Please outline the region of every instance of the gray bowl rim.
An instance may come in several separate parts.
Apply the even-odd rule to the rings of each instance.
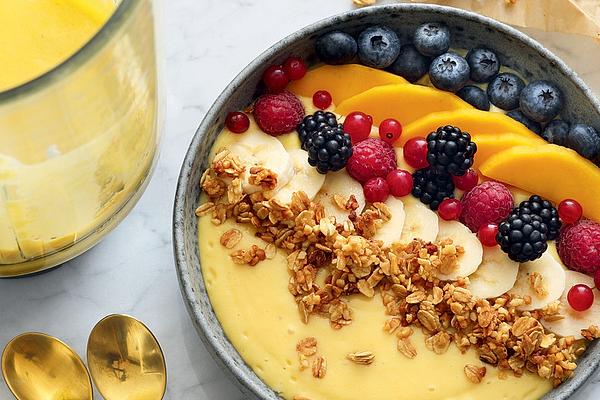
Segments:
[[[205,133],[221,113],[224,103],[251,74],[264,66],[273,53],[277,53],[297,41],[326,29],[333,29],[332,22],[338,19],[349,20],[366,16],[370,14],[392,12],[437,12],[472,21],[494,29],[513,38],[531,48],[551,62],[583,92],[596,111],[600,114],[600,102],[580,77],[561,59],[538,42],[520,31],[494,19],[469,11],[447,6],[427,4],[389,4],[362,8],[330,16],[309,25],[287,36],[274,44],[264,51],[244,68],[226,87],[215,101],[204,117],[193,137],[183,162],[177,184],[173,215],[173,241],[175,264],[181,292],[189,314],[201,339],[214,359],[228,374],[244,393],[249,393],[260,399],[271,399],[272,389],[267,385],[248,367],[252,376],[247,375],[236,363],[223,345],[228,339],[222,329],[216,333],[206,324],[207,314],[216,317],[212,308],[206,309],[194,306],[198,294],[194,292],[192,285],[187,283],[191,279],[185,254],[185,235],[183,206],[186,202],[185,194],[189,185],[198,184],[189,180],[193,161],[199,156],[196,151]],[[597,340],[586,353],[595,359],[589,368],[576,372],[572,378],[547,394],[542,399],[559,400],[567,399],[583,386],[600,365],[600,347]],[[202,296],[208,296],[207,292],[203,290]]]

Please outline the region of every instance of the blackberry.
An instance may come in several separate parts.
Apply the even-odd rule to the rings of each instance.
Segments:
[[[446,172],[455,176],[463,176],[473,164],[474,156],[477,150],[476,144],[472,142],[470,134],[466,132],[462,132],[459,128],[448,125],[448,126],[439,127],[435,132],[431,132],[427,137],[428,147],[427,161],[429,162],[430,166],[440,172]]]
[[[324,174],[330,171],[337,171],[344,168],[353,151],[351,140],[350,136],[344,132],[341,126],[332,127],[330,126],[323,126],[308,136],[305,142],[306,149],[308,153],[308,161],[311,166],[316,167],[319,173]]]
[[[322,130],[325,126],[342,128],[342,124],[338,124],[336,117],[333,113],[318,110],[314,114],[305,116],[301,123],[296,127],[301,143],[302,149],[307,150],[305,144],[308,138],[312,136],[316,132]]]
[[[547,250],[548,228],[540,216],[533,213],[529,213],[525,210],[521,210],[517,207],[511,213],[509,217],[500,223],[498,232],[496,239],[502,249],[513,261],[520,262],[532,261],[539,258]]]
[[[542,220],[548,227],[547,238],[549,240],[554,240],[558,236],[558,232],[561,226],[561,224],[557,209],[549,201],[544,199],[537,195],[533,195],[526,201],[521,202],[518,207],[520,213],[529,214],[534,214],[540,216]]]
[[[454,191],[455,187],[451,175],[444,171],[440,171],[430,167],[429,168],[419,169],[413,173],[413,188],[412,192],[413,196],[419,198],[421,202],[427,205],[433,210],[437,210],[441,202],[445,199],[454,197]]]

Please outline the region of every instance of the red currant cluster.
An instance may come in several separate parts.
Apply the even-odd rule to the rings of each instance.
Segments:
[[[290,57],[280,65],[274,65],[267,68],[263,74],[262,79],[268,90],[273,93],[277,93],[283,91],[287,86],[290,81],[302,79],[305,75],[308,68],[304,61],[298,57]]]

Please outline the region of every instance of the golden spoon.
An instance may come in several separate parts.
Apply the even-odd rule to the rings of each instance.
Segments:
[[[166,367],[163,353],[157,340],[146,326],[137,319],[124,315],[110,315],[101,320],[93,329],[88,340],[87,351],[87,360],[93,380],[98,390],[106,400],[161,400],[165,394],[166,386]]]
[[[5,348],[2,357],[2,370],[3,376],[10,390],[18,400],[61,400],[68,399],[93,400],[92,386],[89,374],[81,358],[68,346],[57,338],[40,333],[26,333],[16,337],[9,342]]]

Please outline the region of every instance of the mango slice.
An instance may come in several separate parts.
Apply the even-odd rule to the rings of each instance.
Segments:
[[[333,104],[338,104],[351,97],[376,86],[392,84],[405,84],[409,82],[397,75],[391,73],[357,64],[349,64],[345,65],[323,65],[309,70],[305,76],[301,79],[290,83],[286,89],[298,95],[306,97],[312,97],[315,92],[319,90],[327,90],[332,96]]]
[[[533,139],[540,138],[536,134],[528,129],[522,124],[503,114],[494,112],[483,111],[475,109],[461,109],[463,110],[432,113],[405,126],[400,140],[395,143],[401,147],[409,139],[415,137],[426,137],[429,133],[435,131],[439,126],[451,125],[459,127],[461,130],[469,132],[472,136],[489,135],[494,135],[509,132]]]
[[[491,156],[515,146],[536,146],[546,144],[545,140],[537,136],[534,138],[513,133],[505,133],[497,135],[481,134],[472,136],[472,140],[477,144],[477,152],[474,159],[474,168],[477,168],[490,158]]]
[[[361,111],[373,116],[374,124],[378,125],[383,120],[389,118],[395,118],[404,126],[431,113],[443,111],[466,109],[473,109],[473,107],[453,94],[429,87],[410,84],[397,84],[374,87],[348,99],[337,105],[336,113],[346,115],[354,111]]]
[[[523,146],[513,147],[492,156],[480,166],[480,172],[487,177],[539,195],[557,203],[567,198],[574,198],[582,205],[585,216],[600,223],[600,168],[571,149],[551,144],[544,144],[537,146]]]

